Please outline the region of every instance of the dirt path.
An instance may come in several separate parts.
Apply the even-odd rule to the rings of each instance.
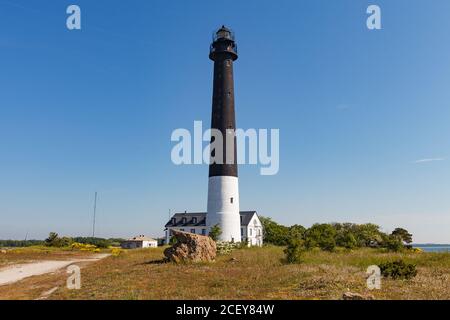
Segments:
[[[62,268],[64,268],[72,264],[82,262],[94,262],[109,256],[109,254],[96,254],[88,258],[71,260],[55,261],[45,260],[47,261],[41,261],[24,264],[19,264],[0,269],[0,286],[14,283],[26,278],[30,277],[54,272]]]

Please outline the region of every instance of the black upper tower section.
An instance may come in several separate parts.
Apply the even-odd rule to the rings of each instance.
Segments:
[[[234,132],[236,128],[235,117],[234,87],[233,70],[233,62],[238,58],[237,51],[237,46],[235,42],[234,33],[229,29],[223,26],[213,34],[213,41],[210,47],[210,51],[209,58],[214,61],[214,73],[213,92],[211,128],[220,130],[222,133],[224,146],[223,151],[223,164],[214,163],[209,166],[209,177],[216,176],[238,176],[236,146],[236,138]],[[234,161],[230,161],[231,155],[227,164],[226,150],[230,148],[226,144],[226,135],[231,133],[234,144]]]

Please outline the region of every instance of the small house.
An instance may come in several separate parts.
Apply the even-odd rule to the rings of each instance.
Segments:
[[[121,247],[124,249],[128,249],[147,248],[155,248],[159,245],[158,244],[157,240],[147,237],[143,235],[139,235],[139,236],[128,239],[121,243]]]

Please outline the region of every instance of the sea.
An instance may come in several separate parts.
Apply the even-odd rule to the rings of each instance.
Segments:
[[[413,246],[414,248],[418,248],[424,251],[425,252],[450,252],[450,245],[438,244],[414,244]]]

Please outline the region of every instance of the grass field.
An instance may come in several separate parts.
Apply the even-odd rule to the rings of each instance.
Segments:
[[[370,293],[377,299],[450,299],[450,253],[387,253],[374,249],[363,249],[350,252],[331,252],[313,251],[306,254],[304,263],[296,265],[287,265],[282,262],[283,248],[270,247],[254,248],[236,250],[230,256],[220,256],[215,263],[177,265],[170,263],[161,263],[163,248],[125,251],[117,257],[112,256],[82,268],[82,288],[78,290],[69,290],[65,288],[66,274],[62,272],[58,274],[34,277],[13,285],[0,287],[0,298],[31,299],[43,291],[55,287],[60,287],[49,299],[340,299],[347,290],[363,294]],[[413,280],[398,280],[382,279],[382,290],[369,291],[366,287],[366,272],[367,266],[402,257],[405,261],[417,264],[418,274]]]

